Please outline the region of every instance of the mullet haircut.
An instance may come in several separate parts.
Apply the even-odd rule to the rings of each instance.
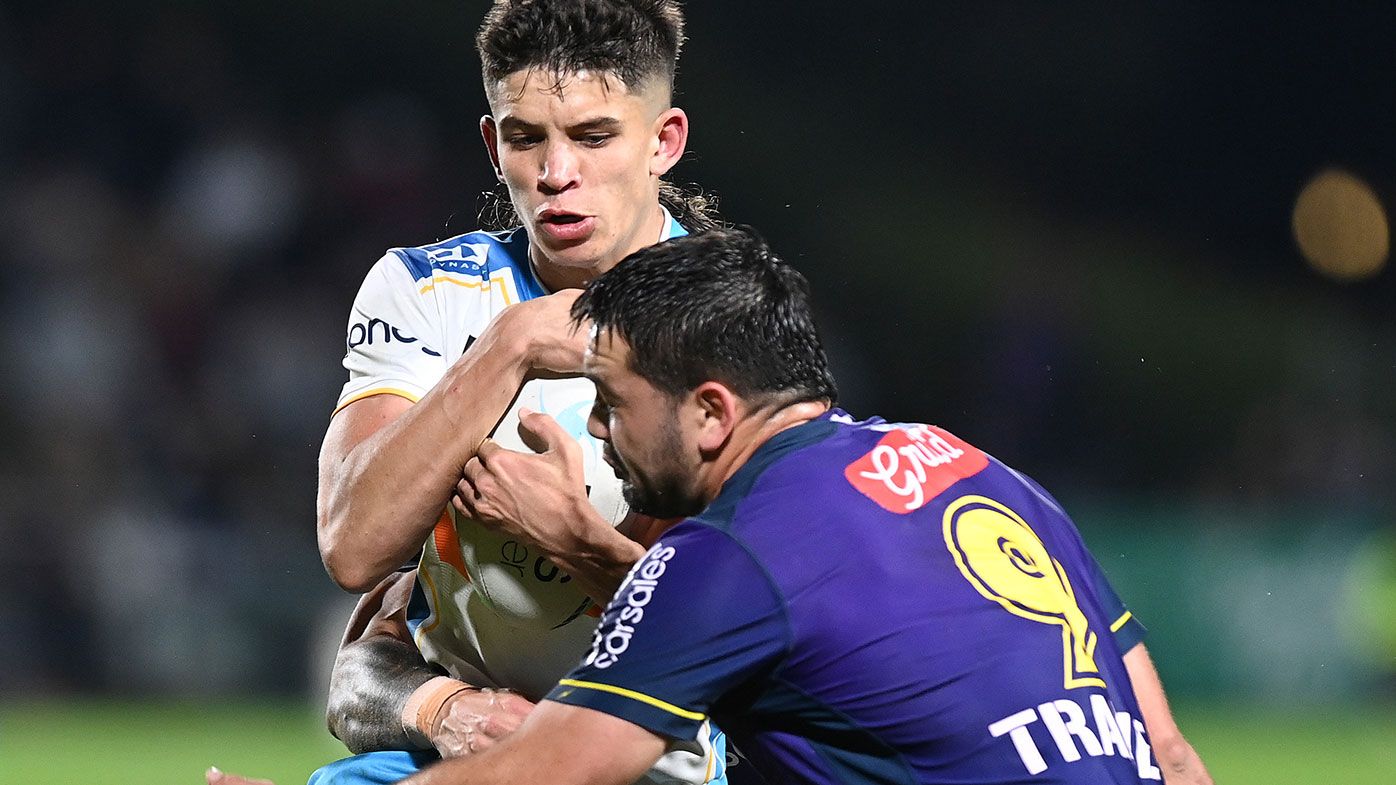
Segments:
[[[748,227],[714,230],[669,240],[637,251],[592,282],[570,310],[576,324],[590,319],[596,328],[624,339],[630,347],[630,369],[671,396],[680,396],[709,380],[721,382],[759,407],[817,400],[836,402],[837,390],[811,313],[809,284],[799,272],[778,258],[758,235]]]
[[[515,72],[535,68],[559,75],[586,70],[615,74],[631,90],[647,79],[658,77],[672,90],[678,55],[683,42],[683,14],[676,0],[496,0],[475,38],[487,87]]]

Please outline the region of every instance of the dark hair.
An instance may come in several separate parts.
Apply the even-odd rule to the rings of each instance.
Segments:
[[[747,226],[680,237],[639,250],[593,281],[576,301],[571,312],[577,323],[588,319],[629,343],[631,369],[670,395],[680,395],[709,380],[721,381],[745,398],[780,405],[812,400],[836,401],[837,391],[811,312],[809,284],[800,273],[777,257],[761,237]]]
[[[486,15],[476,38],[486,86],[523,69],[538,68],[559,75],[585,70],[613,73],[631,89],[649,78],[662,77],[671,90],[678,56],[683,40],[683,13],[675,0],[497,0]]]
[[[647,78],[662,77],[671,92],[678,58],[684,39],[684,18],[677,0],[496,0],[475,38],[486,85],[526,68],[541,68],[560,75],[586,69],[613,73],[628,86],[635,86]],[[694,186],[685,187],[661,180],[659,198],[677,222],[690,231],[702,231],[720,226],[715,197]],[[503,186],[483,193],[478,217],[481,228],[502,230],[518,225],[519,219]]]

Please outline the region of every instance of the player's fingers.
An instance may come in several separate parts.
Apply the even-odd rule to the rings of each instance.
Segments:
[[[546,413],[520,408],[520,435],[528,446],[538,452],[554,452],[570,460],[580,447],[554,418]]]
[[[454,509],[459,513],[467,518],[474,519],[478,517],[473,503],[468,492],[464,493],[458,492],[452,495],[451,503]]]
[[[536,704],[510,690],[497,690],[499,706],[503,711],[518,717],[520,721],[530,713]]]
[[[216,767],[211,767],[204,773],[207,785],[275,785],[271,780],[245,777],[237,774],[223,772]]]
[[[472,496],[479,498],[478,487],[488,470],[478,455],[469,460],[464,467],[462,474],[462,480],[458,482],[458,488],[468,488]]]
[[[476,450],[474,458],[484,463],[488,462],[490,458],[505,449],[490,437],[487,437],[481,441]]]

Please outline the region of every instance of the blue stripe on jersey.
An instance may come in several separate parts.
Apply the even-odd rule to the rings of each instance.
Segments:
[[[414,577],[412,591],[406,611],[407,623],[410,632],[414,639],[420,626],[431,614],[431,610],[420,580]]]
[[[432,267],[421,248],[396,248],[389,251],[397,256],[413,277],[414,281],[419,281],[431,278],[432,274]]]
[[[409,248],[395,248],[389,250],[400,259],[415,281],[429,279],[437,271],[486,277],[493,271],[501,269],[517,270],[520,265],[527,266],[527,235],[521,228],[505,232],[491,232],[477,231],[461,235],[433,244]]]
[[[688,231],[674,219],[667,209],[662,206],[661,207],[665,215],[665,225],[662,240],[667,240],[688,235]]]

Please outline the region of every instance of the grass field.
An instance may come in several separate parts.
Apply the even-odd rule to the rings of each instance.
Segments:
[[[301,785],[314,768],[345,753],[323,730],[322,719],[302,703],[227,703],[52,702],[8,705],[0,709],[0,783],[10,785],[200,785],[203,770],[213,763],[224,769],[273,779],[280,785]],[[1183,705],[1178,710],[1179,720],[1221,785],[1308,785],[1312,783],[1341,783],[1345,785],[1390,785],[1396,781],[1396,708],[1349,710],[1340,708],[1281,710]]]

